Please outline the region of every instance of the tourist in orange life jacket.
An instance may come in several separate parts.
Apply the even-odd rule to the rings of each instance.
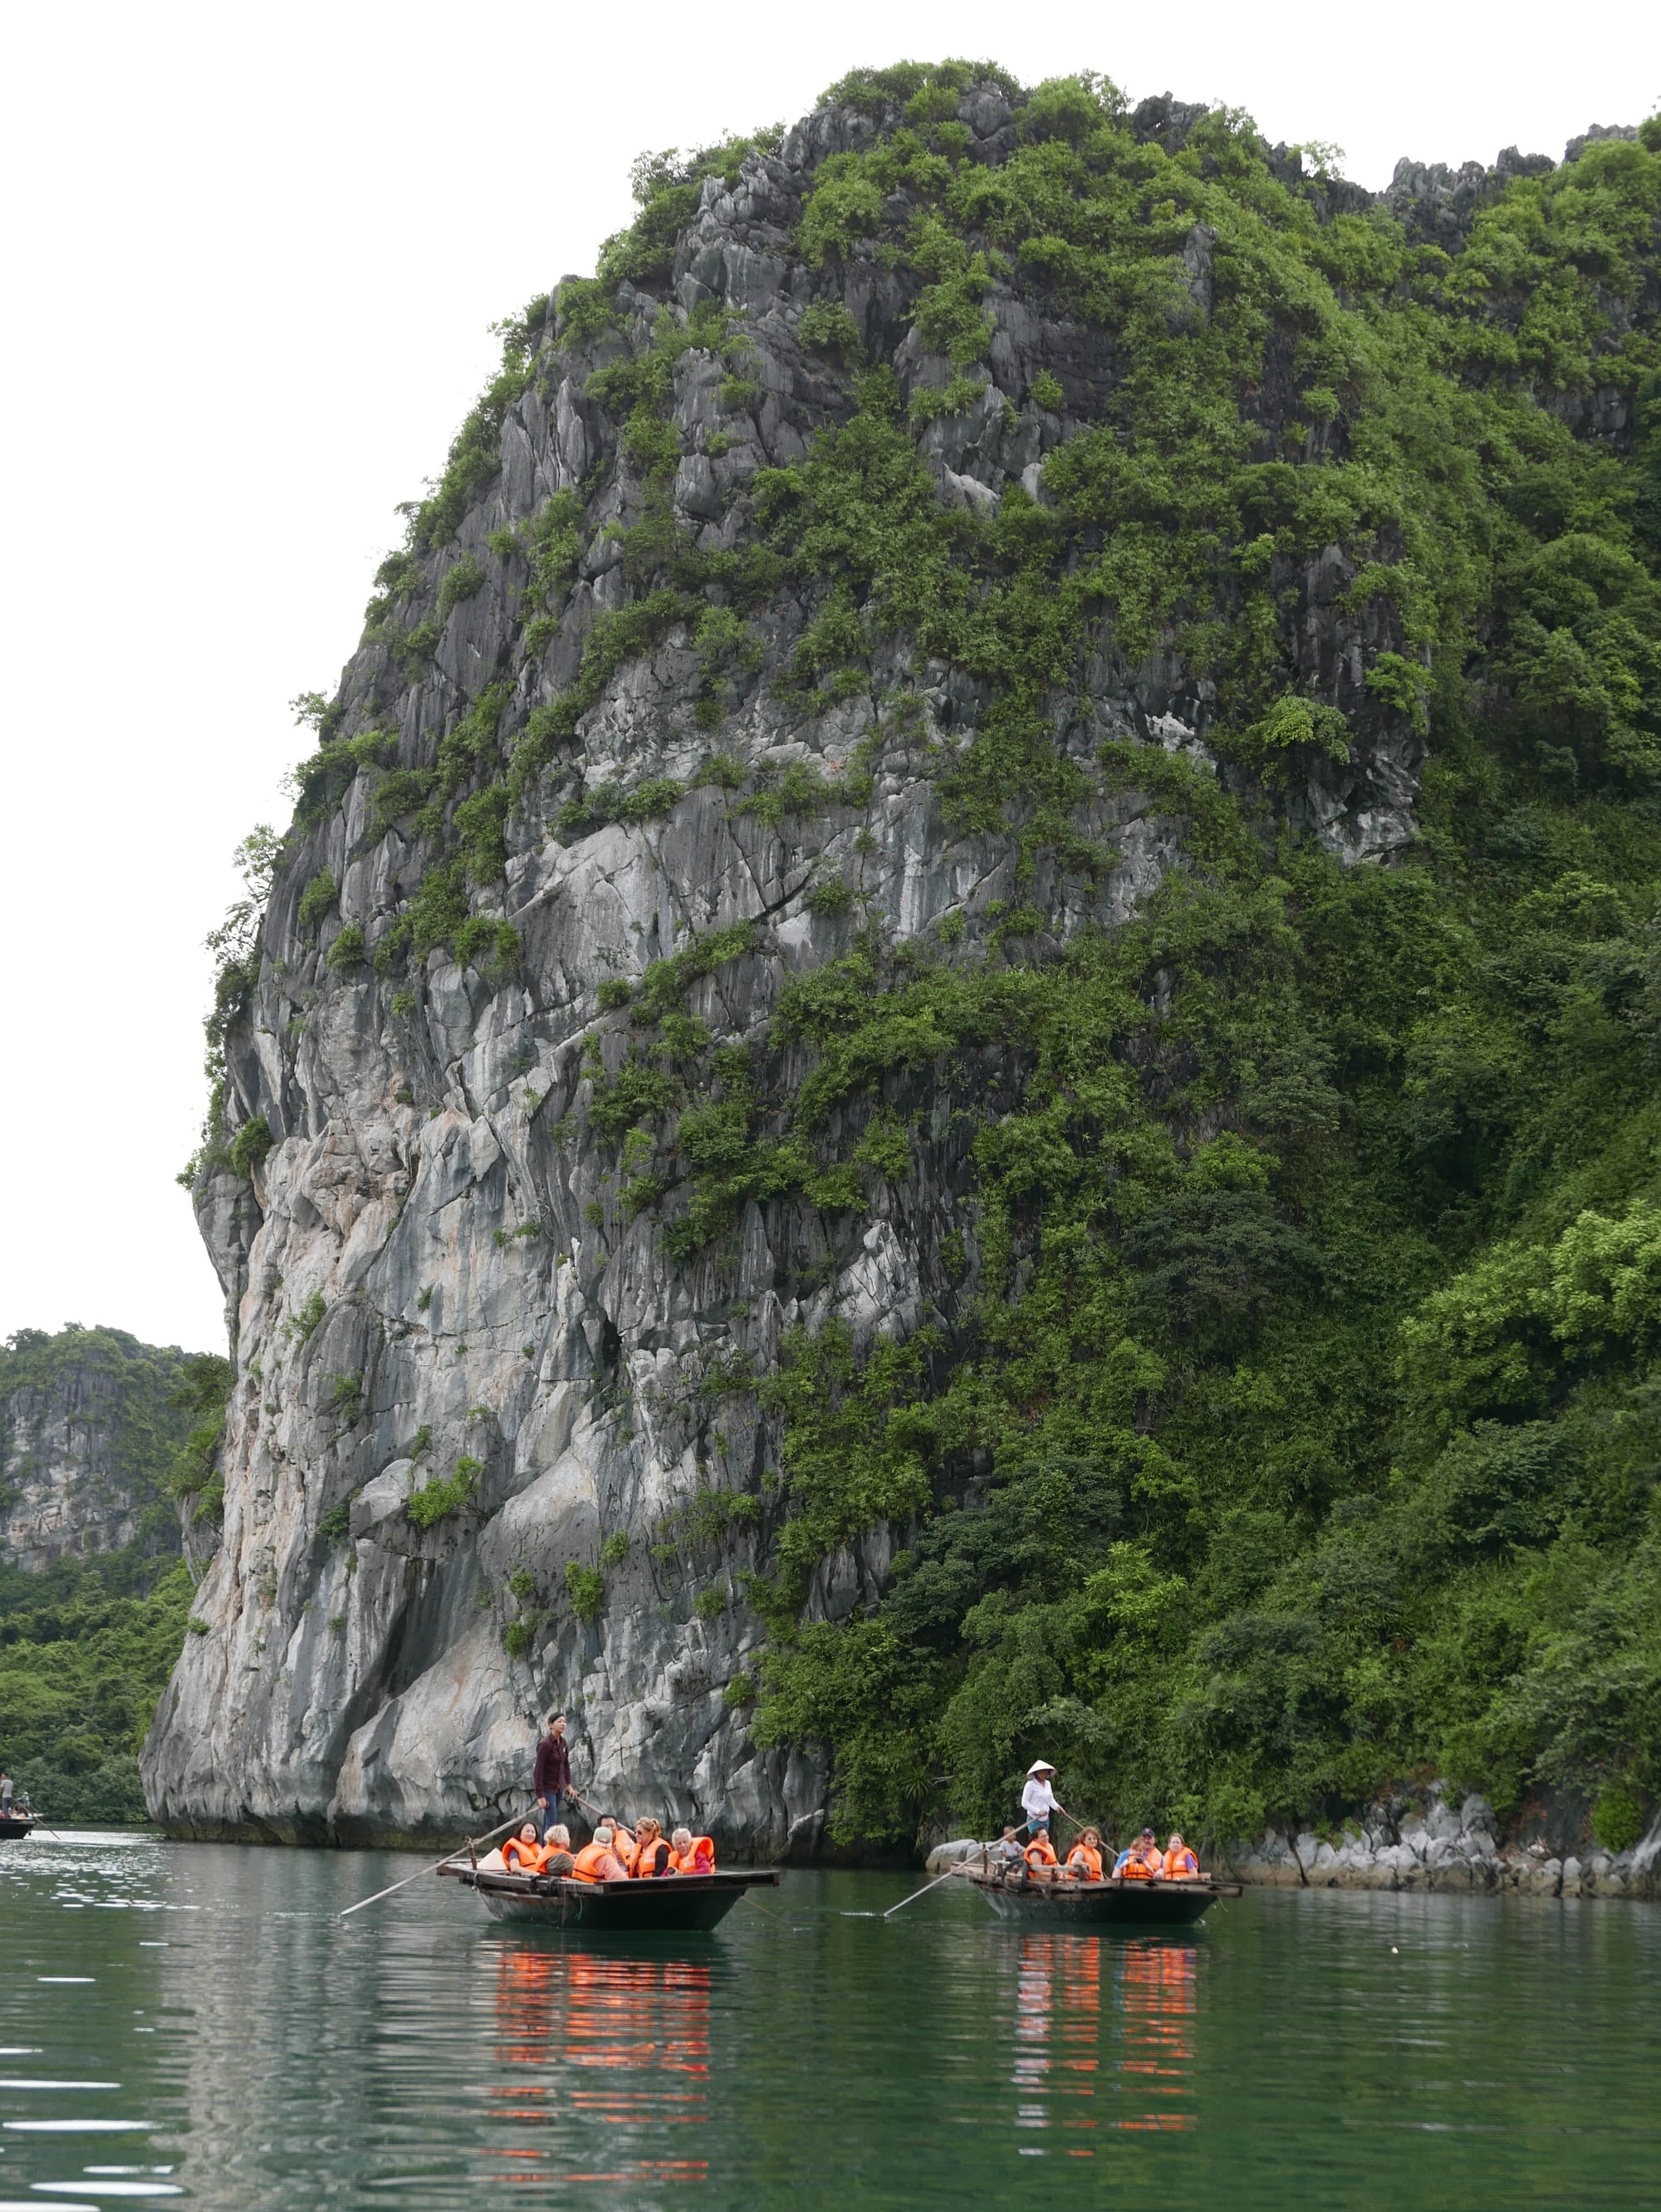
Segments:
[[[635,1834],[620,1816],[614,1814],[602,1814],[602,1824],[609,1826],[613,1832],[613,1850],[627,1869],[634,1853]]]
[[[547,1875],[570,1877],[573,1872],[574,1865],[569,1828],[563,1824],[555,1823],[548,1829],[543,1849],[543,1873]]]
[[[619,1860],[614,1849],[614,1834],[609,1824],[603,1821],[596,1830],[591,1842],[575,1855],[573,1873],[575,1879],[597,1882],[627,1879],[627,1869]]]
[[[1034,1831],[1023,1853],[1028,1880],[1049,1881],[1058,1878],[1058,1861],[1046,1828],[1040,1826]]]
[[[1078,1880],[1100,1881],[1103,1875],[1103,1857],[1100,1832],[1093,1827],[1086,1827],[1069,1854],[1065,1871],[1070,1877]]]
[[[1161,1880],[1164,1875],[1163,1860],[1152,1830],[1145,1827],[1140,1836],[1122,1853],[1115,1863],[1112,1871],[1115,1879]]]
[[[681,1874],[709,1873],[715,1871],[715,1855],[712,1840],[706,1836],[694,1838],[688,1827],[677,1826],[672,1835],[673,1854],[671,1871]]]
[[[663,1837],[660,1823],[650,1817],[644,1817],[637,1823],[635,1848],[629,1862],[629,1874],[634,1879],[646,1879],[662,1876],[670,1871],[674,1855],[669,1844]]]
[[[1179,1833],[1173,1832],[1169,1838],[1167,1847],[1163,1856],[1162,1872],[1166,1879],[1194,1880],[1200,1878],[1200,1869],[1196,1855],[1185,1843]]]
[[[536,1823],[527,1820],[516,1836],[510,1837],[502,1847],[503,1864],[508,1871],[535,1875],[542,1871],[543,1854],[536,1838]]]

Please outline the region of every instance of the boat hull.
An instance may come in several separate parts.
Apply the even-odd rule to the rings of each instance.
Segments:
[[[967,1872],[964,1875],[1001,1918],[1027,1925],[1081,1932],[1121,1928],[1147,1929],[1191,1925],[1198,1921],[1220,1895],[1239,1895],[1238,1885],[1135,1881],[1068,1882],[1025,1885]]]
[[[709,1932],[727,1917],[750,1887],[779,1886],[779,1870],[771,1869],[602,1883],[587,1883],[560,1879],[541,1880],[453,1866],[441,1870],[476,1892],[494,1919],[515,1924],[593,1934],[681,1934]]]
[[[22,1839],[29,1835],[38,1823],[34,1819],[8,1816],[0,1820],[0,1840]]]

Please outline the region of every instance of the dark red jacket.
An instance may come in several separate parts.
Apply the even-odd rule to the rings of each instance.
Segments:
[[[571,1778],[569,1751],[565,1738],[554,1736],[551,1733],[541,1738],[536,1747],[532,1790],[536,1796],[554,1800],[569,1790]]]

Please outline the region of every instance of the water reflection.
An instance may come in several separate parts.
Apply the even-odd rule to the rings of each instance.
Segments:
[[[509,2186],[555,2179],[640,2185],[707,2180],[710,2166],[700,2140],[709,2120],[711,1966],[705,1960],[624,1955],[503,1943],[496,1960],[497,2063],[507,2077],[489,2089],[495,2120],[511,2124],[511,2133],[492,2132],[486,2147],[492,2178]],[[640,2153],[668,2127],[695,2131],[681,2156],[653,2158]],[[612,2157],[609,2141],[589,2132],[594,2126],[626,2130]]]
[[[1192,2110],[1172,2108],[1189,2087],[1194,2054],[1192,2036],[1197,1953],[1195,1945],[1143,1941],[1126,1945],[1119,1954],[1121,2053],[1118,2067],[1126,2091],[1134,2087],[1155,2102],[1138,2116],[1121,2116],[1112,2124],[1119,2128],[1184,2130],[1192,2125]]]
[[[1019,2132],[1056,2130],[1064,2138],[1058,2146],[1021,2142],[1023,2154],[1092,2157],[1093,2145],[1064,2140],[1100,2129],[1179,2131],[1191,2126],[1196,1947],[1150,1940],[1117,1943],[1076,1933],[1029,1933],[1020,1939],[1011,2077],[1016,2092],[1015,2126]],[[1103,1978],[1108,1983],[1114,2034],[1104,2057]]]

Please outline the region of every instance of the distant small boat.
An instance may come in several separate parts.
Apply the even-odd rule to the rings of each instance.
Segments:
[[[1103,1879],[1096,1881],[1025,1882],[1018,1876],[1007,1881],[995,1870],[967,1865],[957,1869],[961,1878],[973,1885],[1003,1918],[1068,1930],[1112,1927],[1179,1926],[1197,1923],[1217,1898],[1240,1896],[1240,1884],[1201,1881]]]
[[[779,1886],[778,1869],[748,1869],[598,1882],[498,1871],[450,1862],[435,1871],[475,1890],[494,1917],[505,1921],[597,1933],[684,1933],[712,1930],[751,1887]]]
[[[21,1839],[27,1837],[39,1822],[39,1816],[10,1814],[0,1818],[0,1840]]]

